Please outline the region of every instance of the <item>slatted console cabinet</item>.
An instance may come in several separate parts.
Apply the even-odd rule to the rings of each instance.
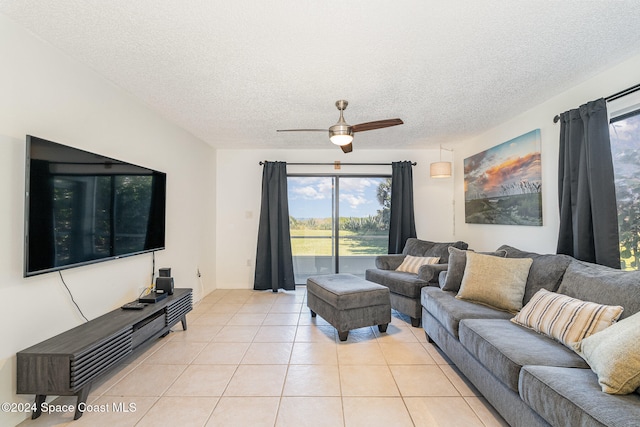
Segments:
[[[35,394],[35,409],[32,414],[32,418],[40,417],[42,405],[47,395],[66,396],[73,395],[78,396],[74,419],[78,419],[82,414],[82,407],[86,402],[92,383],[115,366],[139,346],[149,340],[168,334],[171,327],[182,321],[183,330],[187,330],[186,315],[192,308],[192,289],[175,289],[173,294],[154,304],[148,304],[143,310],[126,310],[119,308],[115,310],[17,353],[17,394]]]

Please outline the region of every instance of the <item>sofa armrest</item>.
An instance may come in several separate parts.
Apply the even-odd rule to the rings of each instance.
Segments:
[[[447,270],[443,271],[441,271],[438,276],[438,282],[439,286],[441,289],[445,287],[446,280],[447,274]]]
[[[420,267],[418,274],[418,278],[427,282],[438,283],[439,274],[443,271],[447,271],[448,267],[448,264],[428,264]]]
[[[390,255],[380,255],[375,258],[375,264],[378,269],[387,270],[395,270],[401,265],[405,258],[405,255],[399,254],[392,254]]]

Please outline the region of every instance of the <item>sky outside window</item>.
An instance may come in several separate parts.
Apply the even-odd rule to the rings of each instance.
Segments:
[[[290,215],[299,218],[326,218],[332,216],[330,201],[332,197],[332,190],[331,181],[324,177],[290,177],[288,181],[289,205]],[[385,178],[365,178],[343,178],[340,182],[340,217],[362,217],[375,216],[381,207],[377,199],[377,188]]]

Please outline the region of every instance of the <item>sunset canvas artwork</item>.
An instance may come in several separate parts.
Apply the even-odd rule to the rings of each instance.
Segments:
[[[538,226],[542,226],[542,189],[540,140],[540,128],[527,133],[465,159],[464,166],[465,222],[475,224],[500,224]]]

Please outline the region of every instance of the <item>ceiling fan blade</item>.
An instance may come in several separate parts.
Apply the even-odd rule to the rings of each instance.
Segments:
[[[353,151],[353,148],[352,143],[349,143],[349,144],[341,146],[340,147],[344,153],[349,153]]]
[[[328,132],[328,129],[284,129],[280,130],[277,130],[277,132],[300,132],[298,131],[307,132]]]
[[[352,132],[359,132],[372,130],[384,128],[403,124],[402,120],[398,118],[394,119],[389,119],[369,122],[357,124],[352,126]]]

